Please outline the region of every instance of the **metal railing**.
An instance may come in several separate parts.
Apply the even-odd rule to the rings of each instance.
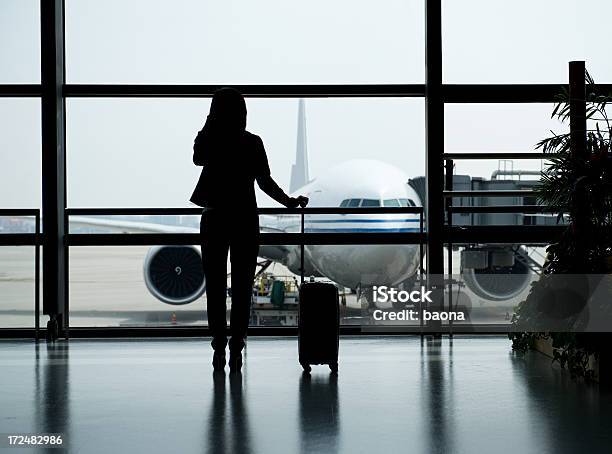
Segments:
[[[558,156],[557,154],[530,151],[526,152],[453,152],[443,153],[443,160],[491,160],[495,159],[504,160],[520,159],[533,160],[549,160]]]
[[[500,213],[533,214],[548,214],[557,213],[558,209],[540,205],[498,205],[494,206],[449,206],[447,209],[452,213]]]
[[[485,243],[489,242],[513,244],[518,243],[548,244],[556,240],[566,227],[566,224],[548,225],[477,225],[455,226],[449,221],[444,230],[445,242],[458,244],[465,243]],[[457,206],[447,205],[445,209],[448,221],[452,220],[452,214],[469,214],[492,213],[519,214],[553,214],[558,213],[558,209],[540,205],[506,205],[484,206]],[[444,191],[453,194],[466,192],[471,193],[480,192],[487,193],[493,193],[522,192],[520,191]]]
[[[261,244],[270,245],[350,245],[373,244],[420,244],[426,241],[424,229],[424,216],[422,207],[392,207],[352,208],[327,207],[323,208],[259,208],[258,215],[301,215],[302,230],[298,233],[278,233],[264,232],[260,234]],[[359,214],[418,214],[420,221],[419,232],[401,232],[371,233],[353,232],[321,233],[303,232],[304,216],[322,214],[336,215]],[[68,233],[67,238],[67,246],[119,245],[171,245],[200,244],[199,233],[147,233],[126,235],[97,233],[87,234]],[[201,215],[202,208],[70,208],[66,211],[66,223],[71,216],[162,215]]]
[[[255,84],[232,85],[248,97],[282,98],[293,97],[406,97],[425,98],[425,84],[322,84],[318,85],[308,84],[281,84],[275,85]],[[558,101],[558,95],[568,88],[568,84],[441,84],[443,103],[553,103]],[[204,98],[211,97],[216,89],[223,85],[155,84],[64,84],[62,95],[67,98],[71,97],[152,98]],[[0,97],[42,97],[42,89],[41,84],[0,84]],[[599,94],[606,95],[612,94],[612,84],[595,84],[594,91]]]

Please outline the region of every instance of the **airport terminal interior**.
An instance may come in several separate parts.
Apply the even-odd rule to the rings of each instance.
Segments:
[[[489,0],[321,1],[308,2],[176,0],[0,0],[0,452],[53,450],[78,453],[373,453],[612,453],[612,163],[612,61],[607,29],[612,6],[598,0]]]

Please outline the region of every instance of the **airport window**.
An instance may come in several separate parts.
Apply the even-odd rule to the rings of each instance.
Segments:
[[[35,215],[21,214],[23,210],[37,212],[41,206],[41,117],[40,100],[35,98],[10,98],[0,97],[0,164],[0,210],[20,210],[7,217],[0,212],[0,328],[34,328],[35,318],[36,277],[35,272],[37,264],[35,247],[28,245],[13,245],[1,242],[3,237],[16,236],[32,236],[36,231]],[[0,28],[0,35],[5,31]]]
[[[40,208],[41,178],[41,148],[40,103],[39,99],[15,98],[0,98],[0,117],[7,120],[0,122],[0,208]]]
[[[171,207],[188,206],[193,184],[202,169],[192,164],[193,142],[196,134],[201,129],[210,105],[210,99],[72,98],[66,100],[67,199],[69,207]],[[247,98],[248,114],[248,130],[262,137],[273,176],[284,189],[290,186],[291,168],[295,161],[300,101],[306,113],[302,122],[306,130],[309,172],[312,179],[330,178],[335,187],[340,174],[353,186],[371,170],[371,159],[401,169],[410,168],[410,177],[424,176],[423,101],[387,98],[303,98],[270,99]],[[277,203],[256,187],[257,200],[260,207],[278,207]],[[377,148],[382,136],[391,144],[383,149]],[[363,131],[357,136],[355,129]]]
[[[143,279],[143,276],[148,276],[153,260],[152,252],[158,249],[147,246],[109,246],[107,247],[78,247],[70,248],[70,267],[69,274],[71,294],[71,325],[76,327],[91,326],[180,326],[207,323],[206,314],[206,299],[202,298],[201,289],[192,289],[181,295],[173,294],[171,289],[151,279]],[[121,260],[118,266],[111,266],[101,269],[95,266],[96,263],[112,263]],[[183,264],[183,272],[190,272]]]
[[[543,98],[536,85],[482,85],[489,83],[519,84],[567,82],[567,60],[587,57],[587,67],[599,83],[612,75],[603,37],[606,6],[593,19],[577,0],[543,1],[526,17],[527,1],[494,7],[483,0],[467,0],[460,6],[449,0],[442,0],[443,114],[426,120],[443,128],[443,146],[430,148],[433,128],[426,127],[425,108],[431,105],[426,91],[425,68],[425,1],[394,2],[388,9],[343,0],[332,7],[343,11],[343,40],[337,38],[337,22],[328,4],[318,0],[298,10],[279,9],[274,1],[265,0],[256,6],[243,0],[231,6],[191,0],[180,0],[162,11],[145,1],[65,0],[65,83],[61,91],[67,120],[46,131],[57,130],[65,135],[66,192],[67,210],[115,207],[119,212],[70,215],[67,241],[70,324],[77,326],[166,326],[207,323],[204,315],[195,313],[206,303],[203,295],[183,307],[169,306],[149,291],[142,277],[150,252],[161,245],[159,235],[169,233],[169,242],[181,242],[183,232],[194,242],[201,212],[196,208],[170,215],[164,207],[186,207],[200,170],[191,163],[193,140],[208,114],[211,95],[218,85],[234,85],[246,94],[249,130],[262,136],[273,176],[284,189],[292,186],[291,170],[296,161],[298,131],[306,132],[310,167],[301,184],[325,176],[325,185],[309,194],[312,209],[339,200],[341,208],[408,208],[407,215],[339,217],[322,214],[305,214],[304,233],[319,233],[331,256],[344,248],[326,241],[356,233],[363,251],[388,251],[389,235],[400,233],[411,253],[441,241],[420,235],[429,218],[426,207],[426,153],[465,154],[482,154],[471,158],[453,157],[453,190],[531,189],[548,162],[540,158],[497,159],[496,153],[533,152],[538,141],[554,132],[567,132],[567,127],[550,118],[553,96]],[[42,106],[54,106],[48,85],[41,84],[41,29],[40,4],[39,0],[4,0],[0,23],[0,60],[8,63],[0,68],[0,164],[0,208],[42,208],[42,121],[54,118]],[[525,204],[536,205],[534,196],[504,196],[489,200],[441,195],[438,203],[465,210],[443,219],[452,221],[449,239],[455,250],[475,246],[461,241],[463,229],[473,226],[552,226],[553,214],[465,212],[467,208]],[[299,261],[313,253],[312,243],[284,261],[260,260],[262,294],[275,276],[282,277],[286,293],[294,292],[300,270]],[[124,320],[94,320],[91,304],[92,280],[99,286],[101,301],[114,301],[115,309],[129,313]],[[0,310],[30,311],[21,307],[34,284],[26,272],[1,294],[16,294],[15,305]],[[0,269],[11,261],[29,266],[31,247],[0,246]],[[10,216],[0,220],[0,233],[33,233],[33,223]],[[286,233],[300,232],[300,214],[274,214]],[[506,29],[520,21],[500,20],[505,15],[525,19],[524,38]],[[365,191],[360,185],[385,187],[393,179],[403,182],[397,190]],[[277,203],[256,188],[259,208],[278,207]],[[126,260],[105,276],[96,265],[117,262],[118,256]],[[290,313],[287,319],[276,315],[257,319],[277,325],[296,318]],[[383,21],[387,25],[373,37],[361,31]],[[566,11],[576,11],[581,23],[571,27]],[[540,24],[546,39],[534,40],[532,36]],[[569,26],[563,37],[554,32],[560,24]],[[494,239],[487,251],[499,258],[507,251],[493,251]],[[553,20],[540,23],[539,16],[544,10]],[[384,194],[383,200],[363,197],[366,193]],[[526,91],[519,103],[508,94]],[[587,27],[592,33],[588,39],[577,39]],[[324,278],[335,274],[310,267]],[[31,326],[17,319],[6,326]],[[381,237],[368,246],[370,232]],[[131,233],[131,238],[101,235]],[[472,22],[485,13],[490,20]],[[30,287],[15,284],[21,277]],[[521,243],[514,249],[523,258]],[[151,207],[155,214],[140,214]],[[402,285],[414,285],[409,278]]]
[[[461,103],[445,105],[445,151],[451,153],[491,153],[491,159],[459,159],[454,161],[454,170],[455,180],[469,176],[472,183],[460,182],[453,189],[486,189],[480,181],[497,181],[497,189],[513,184],[512,181],[535,181],[539,179],[541,170],[547,167],[549,161],[542,159],[509,159],[495,159],[495,153],[532,153],[541,152],[536,147],[538,142],[552,135],[552,131],[557,134],[568,133],[568,126],[549,116],[555,106],[549,103],[534,103],[498,104],[494,103],[466,104]],[[498,199],[494,203],[504,204],[510,201]],[[467,118],[478,118],[477,122],[466,121]],[[454,199],[453,204],[464,203],[458,199]],[[491,134],[482,134],[483,130],[491,131]],[[513,128],[505,127],[511,123]]]
[[[514,308],[524,300],[529,292],[532,284],[540,279],[543,265],[545,261],[547,244],[538,243],[526,244],[490,244],[486,243],[475,246],[471,244],[454,244],[454,249],[445,248],[445,271],[459,284],[452,295],[454,306],[471,314],[469,323],[505,325],[510,323]]]
[[[331,3],[322,0],[282,7],[275,0],[222,2],[190,0],[172,1],[172,8],[154,5],[148,0],[67,0],[66,5],[66,68],[68,83],[191,84],[304,84],[423,83],[424,65],[424,0],[412,0],[388,3],[383,9],[370,3],[342,0]],[[372,34],[362,32],[381,22],[387,24]]]
[[[3,0],[0,10],[0,59],[0,84],[29,84],[40,83],[40,13],[39,0]]]
[[[579,0],[518,0],[511,2],[480,0],[468,0],[462,1],[444,0],[442,7],[444,71],[443,80],[447,83],[489,84],[504,83],[567,83],[567,62],[573,60],[585,60],[592,75],[601,83],[610,82],[612,78],[612,62],[609,57],[608,19],[612,10],[610,2],[598,2]]]
[[[445,151],[451,153],[489,153],[512,152],[535,152],[537,143],[541,140],[551,135],[551,130],[558,134],[568,132],[568,125],[562,123],[550,115],[554,107],[551,103],[512,104],[490,103],[466,104],[445,104]],[[454,162],[456,174],[469,174],[490,179],[494,171],[502,169],[498,167],[499,161],[495,158],[488,160],[458,160]],[[543,163],[539,160],[513,160],[506,163],[506,170],[536,170],[541,170]],[[482,134],[484,130],[492,132],[489,134]]]
[[[30,328],[34,326],[35,268],[35,254],[34,247],[24,246],[0,246],[0,328]],[[18,221],[0,217],[0,236],[4,231],[1,229],[10,227],[13,231],[31,231],[31,227],[29,222],[22,221],[23,225],[17,226]]]

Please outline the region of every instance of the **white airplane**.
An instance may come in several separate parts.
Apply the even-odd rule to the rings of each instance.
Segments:
[[[348,161],[331,168],[314,180],[309,178],[304,100],[300,100],[298,110],[298,122],[296,160],[291,172],[290,195],[306,195],[309,199],[309,207],[420,207],[423,203],[414,188],[408,184],[408,176],[396,167],[380,161],[361,159]],[[417,278],[419,263],[419,245],[400,244],[396,245],[304,245],[304,276],[326,277],[340,286],[356,290],[370,300],[371,294],[368,290],[375,285],[411,287]],[[200,248],[196,246],[153,246],[144,259],[144,280],[149,291],[162,302],[177,305],[188,304],[202,297],[206,285],[202,270]],[[321,233],[330,232],[419,232],[419,214],[377,214],[336,214],[306,215],[304,226],[305,232]],[[78,216],[70,216],[70,226],[102,227],[107,231],[151,233],[199,233],[198,228]],[[296,274],[300,274],[300,245],[261,245],[259,251],[260,257],[283,265]],[[300,217],[291,215],[260,215],[261,232],[300,232]],[[477,294],[491,300],[508,298],[507,288],[497,297],[483,291],[482,275],[485,279],[487,274],[474,274],[473,279],[466,279],[466,284]],[[528,285],[522,280],[510,289],[513,295],[524,290]],[[525,267],[518,270],[518,274],[525,274],[530,271]]]

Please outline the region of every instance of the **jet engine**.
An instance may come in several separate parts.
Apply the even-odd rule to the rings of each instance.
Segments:
[[[165,303],[175,305],[181,305],[190,303],[199,298],[205,290],[205,281],[200,250],[193,246],[155,246],[148,251],[144,263],[144,280],[148,289],[156,298]]]
[[[507,247],[472,247],[461,251],[461,264],[462,276],[465,283],[476,295],[484,299],[496,301],[509,300],[519,295],[530,284],[532,272],[528,265],[529,256],[521,247],[517,251]]]

